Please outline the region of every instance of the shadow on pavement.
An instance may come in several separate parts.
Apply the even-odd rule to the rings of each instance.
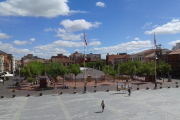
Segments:
[[[110,86],[110,84],[101,84],[101,86]]]
[[[100,111],[98,112],[93,112],[96,113],[103,113]]]
[[[121,94],[127,94],[125,93],[113,93],[109,95]]]

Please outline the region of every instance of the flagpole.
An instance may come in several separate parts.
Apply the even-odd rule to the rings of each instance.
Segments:
[[[155,31],[154,33],[154,37],[155,49],[155,83],[156,81],[156,42],[155,35]]]
[[[87,82],[85,76],[86,76],[85,63],[85,45],[86,43],[84,41],[84,79],[85,83],[84,88],[84,93],[86,93],[86,86]],[[84,35],[85,38],[85,33],[83,29]]]

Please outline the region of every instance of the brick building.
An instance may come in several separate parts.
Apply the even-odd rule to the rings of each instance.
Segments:
[[[15,58],[12,54],[8,54],[2,51],[0,51],[0,72],[6,71],[10,73],[14,73],[12,72],[15,71]]]
[[[32,61],[39,60],[40,59],[45,60],[42,58],[40,58],[36,56],[33,56],[33,54],[28,54],[28,55],[21,58],[22,63],[22,67],[23,67],[28,64]]]
[[[109,53],[107,53],[106,58],[106,65],[110,65],[113,66],[114,64],[114,59],[117,58],[121,58],[121,56],[128,54],[126,53],[121,53],[114,55],[116,54],[109,55]]]
[[[177,77],[178,76],[179,78],[180,74],[180,49],[178,49],[168,54],[168,62],[171,66],[171,70],[172,69],[170,73],[172,76]]]
[[[84,54],[76,52],[72,54],[69,56],[69,59],[76,62],[77,63],[83,59],[80,59],[84,57]]]

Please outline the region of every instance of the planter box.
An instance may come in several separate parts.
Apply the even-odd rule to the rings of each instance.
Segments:
[[[93,91],[96,92],[96,90]]]
[[[4,96],[1,96],[1,98],[4,98]]]
[[[109,89],[106,91],[109,92]]]
[[[180,87],[178,86],[177,84],[176,88]]]
[[[136,89],[139,90],[139,88]]]
[[[159,88],[162,89],[162,87]]]
[[[42,96],[42,93],[40,93],[39,96]]]
[[[31,96],[29,95],[31,94],[27,94],[27,97]]]
[[[16,95],[12,95],[13,99]]]

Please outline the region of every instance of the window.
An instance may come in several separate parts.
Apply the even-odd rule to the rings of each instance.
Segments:
[[[65,66],[65,63],[63,63],[63,66]]]

